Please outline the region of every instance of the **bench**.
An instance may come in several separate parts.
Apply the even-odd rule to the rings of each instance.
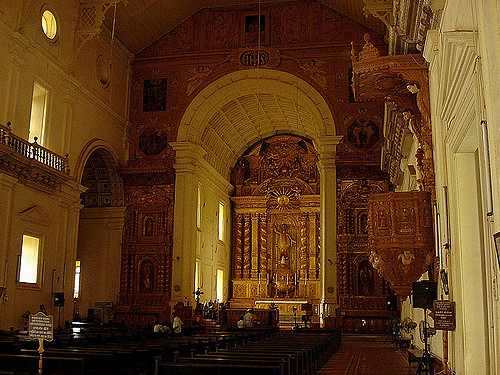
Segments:
[[[26,374],[26,375],[38,373],[39,363],[39,356],[16,354],[0,354],[0,367],[4,374]],[[43,356],[43,372],[48,374],[57,375],[64,375],[68,374],[83,375],[84,362],[82,358],[50,357]]]

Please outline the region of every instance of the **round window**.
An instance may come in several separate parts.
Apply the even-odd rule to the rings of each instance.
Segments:
[[[56,35],[57,31],[57,26],[55,17],[51,11],[45,10],[42,15],[42,28],[45,35],[50,39],[54,39]]]

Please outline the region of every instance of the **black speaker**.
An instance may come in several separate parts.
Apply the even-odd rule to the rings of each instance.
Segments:
[[[437,283],[432,281],[424,280],[425,281],[413,282],[413,307],[418,308],[431,309],[433,306],[433,301],[437,299]]]
[[[65,300],[64,293],[62,292],[55,292],[54,295],[54,306],[57,307],[63,307],[64,305]]]
[[[388,311],[396,311],[398,310],[397,305],[397,297],[395,296],[387,296],[386,299],[386,307]]]

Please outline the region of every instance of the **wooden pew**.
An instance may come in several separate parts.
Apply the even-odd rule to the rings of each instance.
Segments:
[[[7,354],[0,354],[0,368],[6,373],[10,373],[18,375],[29,375],[38,373],[39,363],[39,355]],[[43,356],[43,372],[47,374],[56,375],[64,375],[69,374],[80,375],[84,375],[84,360],[81,358],[53,357],[47,357]]]

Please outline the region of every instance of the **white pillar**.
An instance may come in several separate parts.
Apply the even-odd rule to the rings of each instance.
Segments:
[[[17,179],[2,173],[0,173],[0,256],[0,287],[6,287],[7,289],[3,291],[2,300],[0,300],[0,316],[5,316],[5,315],[3,299],[9,290],[13,290],[14,284],[12,275],[16,272],[16,264],[9,264],[7,263],[10,244],[10,232],[12,216],[13,197]],[[6,330],[7,326],[5,320],[7,319],[2,319],[3,323],[0,323],[0,329]],[[10,280],[12,284],[8,284]]]
[[[171,304],[174,305],[178,302],[187,300],[192,301],[194,287],[194,279],[197,233],[196,221],[197,189],[198,184],[196,176],[196,169],[205,152],[201,146],[188,142],[174,142],[169,143],[176,152],[174,168],[176,172],[175,179],[173,244],[172,275],[172,285]]]
[[[336,167],[335,163],[336,155],[336,147],[343,137],[330,136],[318,139],[317,149],[319,153],[318,167],[320,175],[320,201],[321,223],[321,237],[320,241],[321,247],[321,290],[323,309],[323,317],[331,316],[335,316],[335,310],[338,306],[338,292],[336,230],[337,222]]]

